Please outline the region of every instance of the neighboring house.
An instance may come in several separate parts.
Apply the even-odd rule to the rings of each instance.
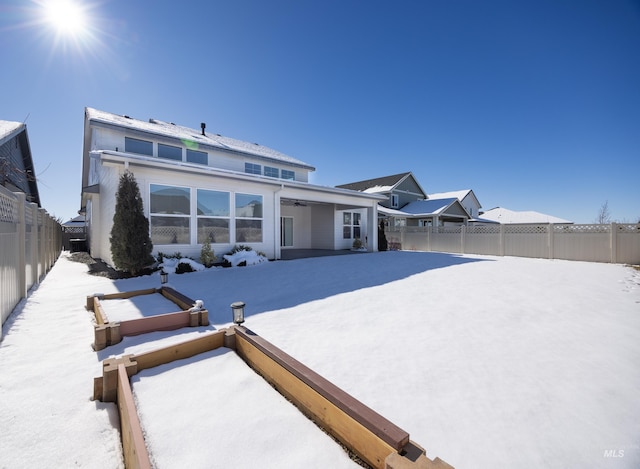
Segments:
[[[428,196],[428,200],[457,198],[461,204],[470,216],[472,219],[479,216],[481,205],[473,190],[467,189],[468,190],[463,190],[439,193],[429,194]]]
[[[340,185],[335,187],[346,189],[372,194],[378,194],[386,196],[386,200],[380,202],[380,206],[392,209],[398,209],[413,201],[426,199],[427,195],[410,171],[394,175]]]
[[[572,224],[573,222],[549,215],[533,211],[514,211],[500,207],[496,207],[481,214],[475,222],[478,224],[494,224],[496,223],[505,224]]]
[[[86,251],[86,223],[83,215],[79,215],[63,223],[62,224],[62,235],[63,249],[68,250],[73,252],[78,251]]]
[[[36,203],[40,208],[41,205],[26,125],[18,122],[13,122],[0,120],[0,184],[13,192],[21,192],[25,193],[27,202]]]
[[[443,226],[449,224],[466,224],[470,216],[458,199],[454,196],[432,200],[422,188],[411,172],[398,174],[341,185],[336,187],[360,191],[364,193],[379,194],[386,196],[386,200],[381,202],[378,212],[381,217],[386,218],[386,222],[392,226]],[[477,200],[473,194],[473,199]]]
[[[308,174],[316,169],[308,164],[259,144],[245,142],[206,132],[205,123],[197,130],[153,119],[143,121],[86,107],[85,113],[82,182],[82,210],[87,222],[89,253],[111,263],[110,236],[120,175],[127,169],[134,174],[141,193],[145,213],[150,223],[150,234],[155,253],[171,254],[178,252],[198,259],[203,241],[208,239],[217,254],[224,254],[237,244],[247,245],[273,259],[279,259],[283,249],[321,249],[338,250],[351,248],[355,238],[361,238],[370,251],[377,250],[377,204],[384,198],[378,195],[309,184]]]

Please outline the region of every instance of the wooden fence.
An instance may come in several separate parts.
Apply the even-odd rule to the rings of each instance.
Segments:
[[[28,295],[29,289],[41,279],[53,265],[61,252],[61,225],[34,203],[26,202],[26,195],[22,193],[14,193],[0,185],[0,309],[1,323],[3,324],[20,300]]]
[[[388,228],[385,232],[389,245],[389,249],[395,249],[489,255],[560,259],[582,261],[630,264],[640,264],[640,224],[508,224],[473,226],[415,227]]]

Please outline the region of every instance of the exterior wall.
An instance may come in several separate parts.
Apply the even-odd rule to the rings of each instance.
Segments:
[[[335,209],[334,205],[316,205],[312,207],[312,212],[313,220],[311,226],[311,239],[312,247],[318,249],[337,249],[334,240],[334,213]]]
[[[345,212],[352,213],[359,213],[361,218],[360,225],[360,232],[361,230],[360,238],[364,247],[365,241],[370,247],[372,240],[366,239],[368,236],[369,222],[367,219],[367,209],[350,209],[346,210],[336,211],[334,219],[335,227],[335,249],[339,250],[348,249],[352,249],[354,240],[353,234],[349,239],[344,239],[343,232],[344,225],[343,220],[343,216]]]
[[[174,139],[151,135],[146,133],[128,129],[125,133],[116,129],[105,127],[92,127],[92,141],[91,150],[103,150],[116,151],[124,153],[125,149],[125,136],[153,142],[153,156],[157,157],[158,148],[157,143],[161,143],[174,146],[179,146],[183,148],[183,161],[186,161],[186,147]],[[296,181],[308,182],[308,170],[293,166],[290,166],[283,162],[265,160],[247,155],[240,156],[234,153],[207,146],[193,149],[208,152],[208,166],[216,168],[244,173],[245,169],[245,162],[261,165],[261,167],[268,166],[294,171]]]
[[[313,245],[312,242],[312,232],[311,227],[313,206],[308,206],[306,207],[285,205],[281,207],[281,217],[293,217],[293,246],[288,247],[290,249],[311,249]],[[287,250],[287,247],[282,248]]]
[[[129,170],[134,174],[142,196],[145,216],[150,219],[150,184],[156,184],[189,188],[191,192],[191,200],[192,208],[190,222],[191,244],[176,244],[154,245],[153,253],[173,254],[177,252],[199,259],[201,244],[197,244],[197,223],[195,213],[195,189],[207,189],[231,193],[230,243],[215,243],[211,246],[217,256],[229,251],[237,244],[246,244],[258,251],[262,251],[270,258],[275,258],[275,226],[274,193],[278,186],[264,184],[234,181],[226,178],[136,166],[130,165]],[[100,178],[99,213],[96,213],[94,199],[93,217],[94,223],[90,224],[92,256],[100,258],[112,265],[109,237],[113,224],[116,196],[120,177],[124,170],[124,165],[111,163],[103,164]],[[262,196],[263,203],[262,226],[262,243],[236,242],[234,234],[234,211],[233,196],[237,193],[246,193]],[[102,222],[99,226],[95,225],[96,216]]]

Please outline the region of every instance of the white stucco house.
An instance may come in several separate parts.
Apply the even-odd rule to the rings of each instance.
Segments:
[[[171,254],[178,252],[198,259],[204,239],[208,238],[216,254],[224,254],[236,245],[244,244],[264,253],[271,259],[280,259],[285,249],[313,249],[336,250],[350,249],[355,238],[360,238],[370,252],[377,250],[377,208],[382,196],[340,188],[320,186],[309,183],[309,173],[315,170],[313,166],[267,147],[207,132],[205,123],[198,130],[154,119],[146,121],[89,108],[85,108],[81,211],[86,215],[88,250],[93,257],[112,263],[109,240],[120,176],[127,170],[134,174],[142,196],[145,214],[149,220],[153,252]]]

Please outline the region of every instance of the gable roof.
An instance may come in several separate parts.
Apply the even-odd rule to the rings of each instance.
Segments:
[[[426,198],[426,193],[422,188],[411,172],[403,173],[355,182],[344,184],[335,187],[369,193],[390,193],[407,179],[412,178],[414,182],[421,192]]]
[[[466,218],[470,218],[468,214],[457,198],[450,198],[446,199],[429,199],[410,202],[401,209],[389,209],[385,207],[378,207],[379,212],[390,216],[416,218],[439,216],[446,214],[450,211],[450,215],[463,216],[459,214],[466,214]]]
[[[15,171],[10,171],[6,178],[2,178],[5,180],[3,184],[10,184],[13,188],[27,193],[27,200],[36,204],[41,207],[40,199],[27,130],[26,124],[18,122],[0,120],[0,146],[15,138],[19,144],[22,167]],[[11,152],[14,151],[10,149],[9,154],[5,154],[4,157],[11,158]]]
[[[191,142],[216,149],[253,156],[259,158],[287,164],[314,171],[314,167],[302,161],[270,148],[256,143],[251,143],[212,133],[203,134],[202,129],[198,130],[155,119],[144,121],[87,107],[85,111],[85,120],[91,124],[95,124],[129,129],[157,136],[166,137],[187,142]]]
[[[522,224],[529,223],[544,224],[548,223],[569,224],[573,222],[549,215],[534,211],[514,211],[500,207],[497,207],[482,213],[477,221],[481,222],[485,220],[505,224]]]
[[[473,197],[476,202],[478,207],[481,207],[481,205],[473,190],[469,189],[461,190],[430,194],[428,196],[429,199],[437,199],[456,198],[462,202],[465,198],[469,197]]]

